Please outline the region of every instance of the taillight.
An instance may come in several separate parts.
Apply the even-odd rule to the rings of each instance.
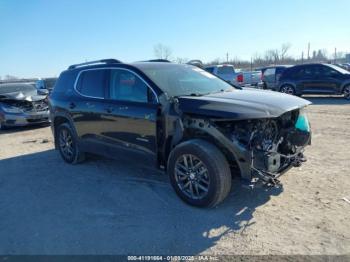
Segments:
[[[243,81],[243,76],[244,75],[241,74],[237,75],[237,82],[238,82],[242,83]]]

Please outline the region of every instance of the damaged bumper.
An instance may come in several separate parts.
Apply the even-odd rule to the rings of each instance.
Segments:
[[[39,112],[25,113],[6,113],[2,112],[1,120],[5,126],[11,127],[32,125],[36,124],[49,123],[49,112],[48,110],[46,111]]]

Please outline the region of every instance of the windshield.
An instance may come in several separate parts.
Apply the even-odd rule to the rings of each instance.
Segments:
[[[328,64],[326,65],[337,71],[343,74],[350,74],[350,72],[340,67],[335,65]]]
[[[138,67],[160,88],[170,96],[197,95],[202,95],[224,91],[227,91],[235,89],[231,85],[202,69],[190,65],[170,64],[164,64],[160,65],[159,63],[156,65],[144,64],[146,65],[139,64]]]
[[[33,85],[29,84],[0,84],[0,95],[15,93],[17,93],[21,92],[26,95],[35,95],[37,94],[37,90],[36,89]]]

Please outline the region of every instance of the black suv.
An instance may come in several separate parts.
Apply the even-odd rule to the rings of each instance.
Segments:
[[[314,94],[343,94],[346,99],[350,99],[350,72],[347,71],[337,66],[329,64],[306,64],[302,65],[298,65],[284,70],[279,80],[279,83],[277,91],[279,91],[293,95]]]
[[[195,66],[162,62],[142,62],[127,64],[112,59],[108,59],[70,66],[66,71],[62,72],[49,99],[52,128],[56,147],[65,161],[73,164],[83,161],[86,152],[101,154],[109,157],[128,156],[133,159],[138,156],[154,162],[158,167],[166,170],[170,177],[171,184],[180,198],[191,205],[200,206],[214,206],[222,201],[231,190],[231,175],[237,171],[243,179],[253,182],[258,180],[267,185],[277,185],[279,176],[293,166],[298,166],[304,161],[303,148],[310,143],[311,134],[304,108],[310,103],[304,99],[275,92],[250,89],[245,90],[237,89],[226,82]]]

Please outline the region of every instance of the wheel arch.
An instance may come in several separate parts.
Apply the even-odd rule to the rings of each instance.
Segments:
[[[68,123],[71,127],[75,135],[77,136],[76,130],[75,130],[72,118],[67,114],[62,112],[55,115],[52,122],[52,127],[54,139],[54,143],[56,150],[58,147],[57,134],[57,130],[60,125],[64,123]]]
[[[296,84],[292,82],[284,82],[280,84],[278,88],[279,93],[280,92],[282,88],[282,87],[286,86],[290,86],[293,87],[295,92],[297,91]]]
[[[231,172],[234,171],[233,173],[240,175],[247,172],[243,172],[242,167],[239,163],[239,156],[238,156],[232,152],[232,148],[229,148],[226,144],[227,141],[221,141],[220,138],[215,135],[216,132],[219,132],[215,127],[209,124],[205,124],[204,120],[199,119],[198,121],[194,120],[191,120],[191,125],[184,124],[184,129],[182,135],[180,139],[174,136],[167,139],[166,144],[166,148],[164,160],[165,160],[165,168],[168,164],[169,156],[174,148],[178,145],[184,142],[195,139],[201,139],[210,143],[217,147],[221,151],[225,157],[231,168]],[[212,128],[213,132],[210,131]]]

